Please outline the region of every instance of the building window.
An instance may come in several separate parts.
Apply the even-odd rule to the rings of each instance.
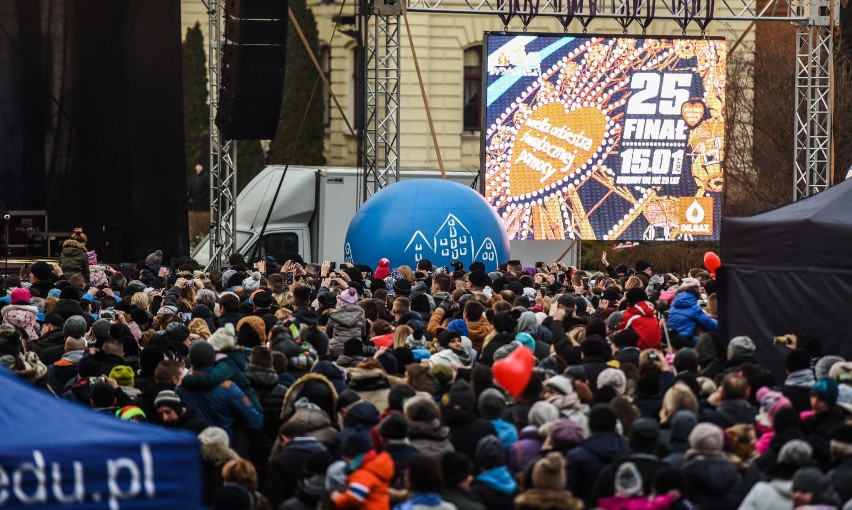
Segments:
[[[465,50],[463,58],[464,66],[463,73],[464,77],[463,94],[463,122],[465,131],[480,131],[481,125],[482,83],[482,46],[478,45]]]
[[[324,45],[320,48],[319,63],[329,83],[331,83],[331,49],[329,45]],[[329,88],[325,81],[322,84],[323,111],[322,116],[324,127],[330,127],[330,121],[331,101]]]

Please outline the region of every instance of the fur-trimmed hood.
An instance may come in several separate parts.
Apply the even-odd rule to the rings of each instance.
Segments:
[[[11,305],[11,304],[3,307],[0,311],[4,316],[8,311],[17,310],[21,310],[25,311],[30,312],[34,315],[39,311],[37,307],[33,305]]]
[[[304,396],[303,391],[308,384],[312,382],[317,382],[323,384],[328,390],[331,400],[331,405],[332,409],[322,409],[328,414],[330,419],[334,416],[338,395],[331,381],[321,374],[313,373],[308,373],[301,377],[294,383],[290,386],[285,394],[280,417],[282,420],[287,421],[295,412],[295,403],[298,398]]]
[[[38,334],[36,330],[37,324],[37,314],[38,310],[36,306],[26,305],[7,305],[0,310],[0,316],[1,314],[4,322],[19,327],[25,330],[29,340],[34,340],[38,339]]]
[[[533,488],[522,493],[515,498],[515,504],[517,508],[522,509],[551,510],[582,510],[584,505],[582,500],[574,497],[569,491],[559,491]]]
[[[67,248],[78,248],[84,251],[85,253],[86,249],[86,246],[78,241],[72,239],[68,239],[64,241],[62,246],[63,250]]]

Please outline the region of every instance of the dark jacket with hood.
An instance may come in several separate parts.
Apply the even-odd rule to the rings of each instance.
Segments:
[[[290,316],[297,320],[300,326],[316,326],[318,322],[318,316],[316,312],[312,307],[308,306],[309,307],[297,307]]]
[[[680,336],[690,341],[695,334],[696,326],[698,326],[705,331],[715,330],[718,325],[717,320],[711,317],[699,306],[697,296],[689,291],[681,291],[676,294],[672,301],[668,316],[667,326],[671,329],[677,331]]]
[[[286,391],[285,387],[279,383],[277,374],[273,369],[256,365],[249,365],[246,370],[245,374],[259,400],[263,410],[264,420],[264,432],[268,438],[273,438],[277,437],[278,431],[282,422],[280,418],[280,412]]]
[[[312,454],[325,450],[322,444],[314,438],[309,436],[294,438],[282,447],[280,451],[270,458],[265,482],[264,493],[273,508],[277,508],[283,501],[294,496],[298,487],[298,481],[304,477],[303,468]]]
[[[59,328],[51,331],[30,343],[28,349],[29,350],[38,354],[40,359],[46,364],[54,363],[56,361],[62,356],[66,337],[62,328]],[[53,359],[46,361],[45,360],[43,351],[52,347],[59,347],[60,349],[57,356]]]
[[[719,426],[724,429],[739,424],[754,424],[756,411],[746,399],[733,399],[731,400],[724,400],[717,406],[715,410],[709,409],[705,409],[701,414],[701,421],[709,421]]]
[[[328,314],[328,321],[325,332],[329,338],[329,353],[334,357],[340,356],[343,352],[343,348],[344,344],[347,340],[354,339],[362,340],[366,334],[366,320],[363,309],[357,305],[345,304]]]
[[[434,419],[429,421],[409,421],[407,436],[411,445],[421,454],[439,459],[445,453],[454,451],[453,445],[449,440],[449,431],[448,427],[442,425],[438,419]]]
[[[594,483],[598,476],[605,466],[628,453],[628,442],[614,431],[594,434],[568,453],[566,471],[569,490],[576,496],[584,499],[588,508],[592,508],[594,503],[593,492]]]
[[[690,501],[703,510],[725,510],[738,507],[738,494],[733,489],[738,485],[739,477],[733,464],[725,457],[696,457],[685,462],[681,469],[690,489],[689,494]]]
[[[454,383],[449,392],[449,399],[443,410],[444,423],[450,428],[450,440],[456,452],[467,455],[470,459],[474,459],[474,455],[478,441],[487,434],[496,435],[496,430],[491,422],[476,415],[476,396],[466,381],[459,380]]]
[[[472,498],[480,502],[490,510],[512,510],[515,508],[514,503],[514,498],[518,491],[518,484],[505,466],[501,466],[483,472],[476,476],[474,481],[470,489],[470,494]]]
[[[53,281],[48,280],[38,280],[32,283],[30,287],[30,291],[37,291],[40,298],[47,298],[49,293],[54,287]]]
[[[483,347],[481,355],[479,357],[478,362],[485,365],[490,366],[493,364],[494,360],[493,358],[496,351],[502,347],[509,344],[514,340],[515,334],[513,333],[498,333]]]

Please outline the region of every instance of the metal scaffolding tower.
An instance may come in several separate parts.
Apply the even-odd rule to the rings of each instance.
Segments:
[[[832,118],[833,30],[839,23],[839,0],[832,7],[831,0],[809,0],[806,9],[807,20],[797,25],[795,91],[794,184],[794,201],[825,190],[832,182]]]
[[[209,262],[207,269],[220,269],[223,259],[236,251],[236,209],[235,204],[237,193],[237,151],[236,142],[224,138],[214,123],[219,102],[222,50],[224,46],[223,15],[223,7],[225,0],[205,0],[205,5],[208,9],[209,23],[208,52],[208,73],[210,108],[209,124],[210,142],[210,215]]]
[[[362,40],[364,44],[364,123],[362,163],[363,172],[362,203],[386,186],[397,181],[399,177],[400,124],[400,23],[401,5],[398,0],[376,2],[365,0],[361,5],[362,24]]]

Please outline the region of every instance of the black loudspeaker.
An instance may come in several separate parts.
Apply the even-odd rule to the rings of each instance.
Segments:
[[[221,66],[219,103],[215,123],[225,139],[240,140],[273,139],[277,130],[283,94],[286,63],[287,14],[288,0],[227,0],[225,4],[225,37],[229,42],[224,45]]]

